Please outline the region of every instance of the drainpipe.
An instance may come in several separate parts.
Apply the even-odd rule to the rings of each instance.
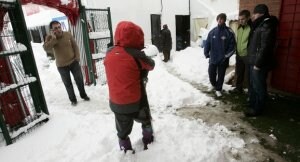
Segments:
[[[191,5],[190,0],[189,1],[189,14],[191,17]]]
[[[162,26],[161,22],[163,13],[163,0],[161,0],[161,4],[160,17],[160,30]]]
[[[163,7],[163,0],[161,0],[161,13],[162,15]]]

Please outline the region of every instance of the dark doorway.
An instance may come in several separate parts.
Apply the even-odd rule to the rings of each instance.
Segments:
[[[190,15],[176,15],[176,49],[177,51],[182,50],[189,46],[190,46]]]
[[[161,51],[160,46],[160,39],[161,23],[161,15],[153,14],[151,14],[151,36],[152,44],[156,46],[159,50],[160,51]]]
[[[32,38],[31,42],[32,41],[35,43],[41,43],[42,42],[42,38],[41,37],[39,28],[37,27],[38,28],[31,29],[29,30]]]

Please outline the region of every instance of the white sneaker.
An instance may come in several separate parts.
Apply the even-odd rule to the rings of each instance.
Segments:
[[[207,89],[208,92],[212,92],[215,88],[216,87],[211,86],[210,85]]]
[[[215,93],[217,97],[221,97],[222,95],[221,91],[216,91]]]

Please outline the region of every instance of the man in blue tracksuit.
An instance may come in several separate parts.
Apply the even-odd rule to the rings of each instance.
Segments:
[[[216,92],[217,97],[223,96],[221,92],[224,80],[226,69],[228,66],[229,62],[229,58],[234,54],[235,50],[236,43],[235,40],[235,36],[233,32],[230,28],[226,26],[225,21],[226,23],[226,14],[222,13],[217,16],[217,18],[218,26],[214,28],[209,32],[205,45],[204,50],[204,54],[206,58],[210,58],[209,61],[209,69],[208,67],[209,78],[211,85],[215,88]]]

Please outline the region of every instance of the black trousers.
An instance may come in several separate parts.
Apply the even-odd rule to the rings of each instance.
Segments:
[[[166,62],[170,60],[170,50],[163,49],[164,61]]]
[[[217,64],[209,64],[208,72],[209,74],[209,79],[212,86],[216,88],[214,89],[217,91],[221,91],[223,86],[225,74],[227,68],[229,63],[229,59],[227,59]]]
[[[236,64],[235,68],[236,76],[236,84],[235,82],[236,87],[238,90],[242,90],[244,84],[243,84],[245,80],[248,81],[249,75],[249,69],[247,68],[248,66],[245,61],[246,57],[243,57],[236,55]]]
[[[142,109],[141,111],[133,113],[127,114],[114,113],[115,115],[115,120],[117,132],[118,137],[121,139],[126,139],[130,133],[131,133],[134,121],[138,122],[142,124],[142,128],[147,128],[151,127],[152,128],[151,124],[151,120]]]
[[[80,66],[78,61],[74,61],[74,62],[67,66],[63,67],[58,67],[58,71],[59,71],[61,77],[67,91],[69,98],[71,102],[77,101],[74,91],[73,85],[71,79],[71,74],[69,73],[72,73],[74,79],[79,91],[81,98],[83,98],[87,96],[86,92],[85,91],[83,77]]]

